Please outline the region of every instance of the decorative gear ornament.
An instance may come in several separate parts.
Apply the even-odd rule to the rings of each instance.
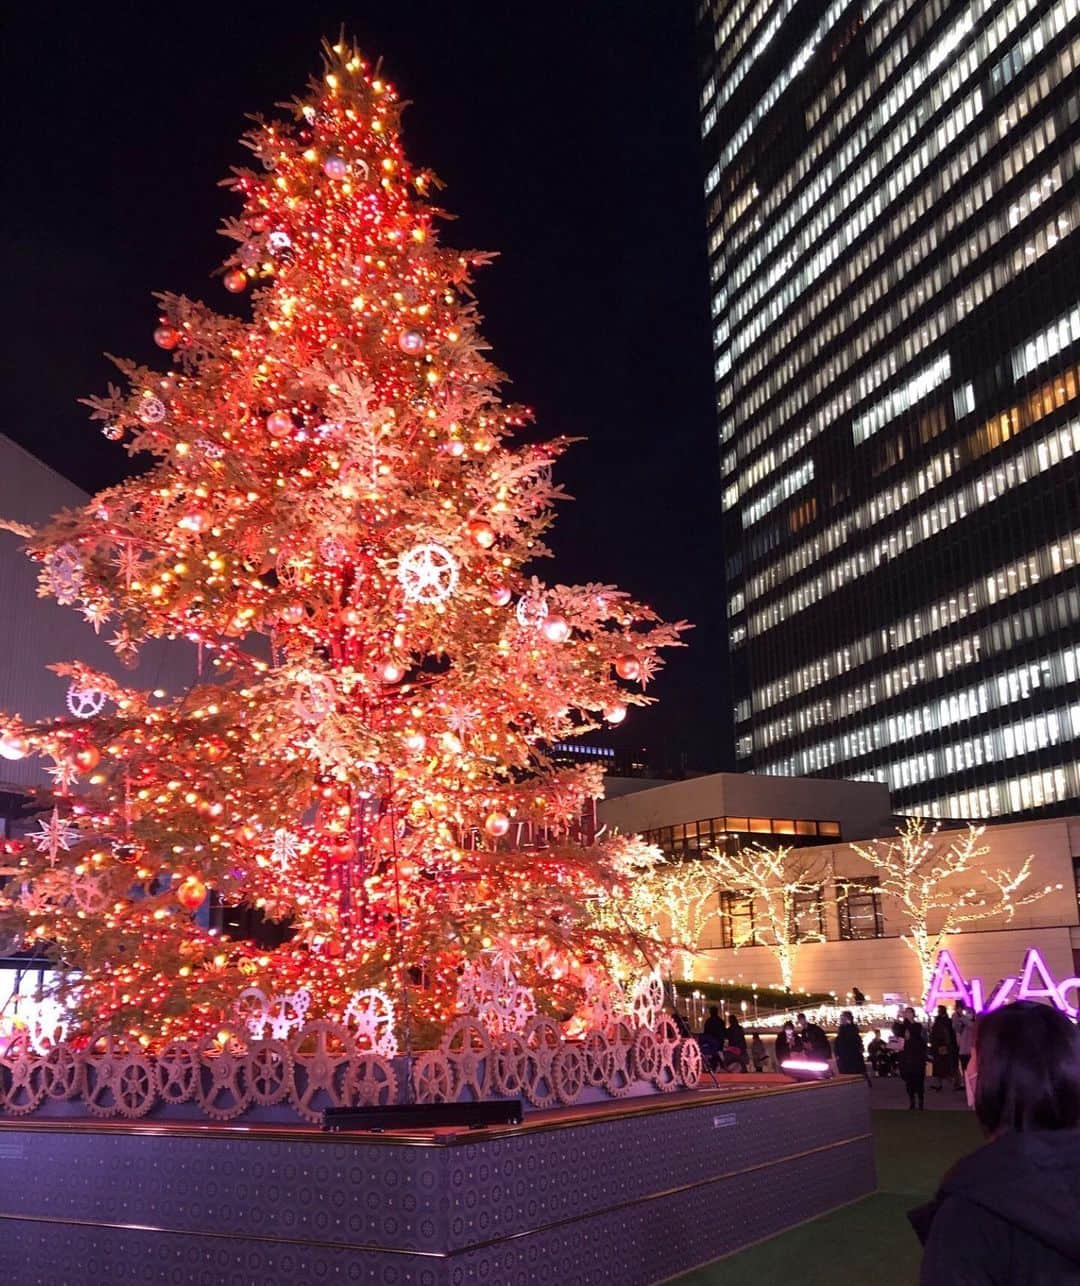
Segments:
[[[49,589],[60,605],[69,605],[74,603],[80,592],[84,581],[84,571],[82,561],[76,546],[70,543],[65,543],[54,550],[46,557],[45,564],[47,582]]]
[[[394,1004],[388,995],[379,989],[372,988],[358,991],[353,995],[343,1013],[343,1022],[352,1034],[358,1054],[372,1053],[387,1058],[393,1058],[398,1053],[398,1043],[395,1031],[396,1016]]]
[[[269,1001],[266,1012],[266,1018],[272,1036],[279,1040],[287,1040],[293,1032],[302,1027],[311,1002],[310,992],[305,989],[300,989],[295,992],[274,995]]]
[[[342,1025],[321,1020],[315,1020],[304,1025],[291,1039],[288,1046],[291,1060],[289,1099],[299,1115],[313,1124],[321,1124],[326,1107],[345,1106],[350,1076],[350,1064],[355,1054],[355,1046],[347,1030]]]
[[[462,1089],[468,1090],[474,1100],[479,1101],[489,1096],[493,1075],[493,1046],[488,1030],[480,1021],[469,1017],[463,1017],[454,1020],[446,1030],[441,1042],[440,1049],[450,1060],[459,1094]]]
[[[137,418],[145,425],[154,425],[162,422],[166,414],[166,408],[162,400],[152,395],[145,395],[141,400],[136,411]]]
[[[335,711],[337,703],[337,694],[333,683],[327,676],[314,673],[306,673],[297,677],[305,684],[293,697],[293,708],[298,718],[303,722],[310,725],[320,724]]]
[[[73,683],[68,687],[66,695],[66,704],[71,714],[76,718],[85,719],[96,717],[102,710],[108,698],[103,690],[90,687],[82,688]]]
[[[663,982],[659,974],[654,972],[637,981],[632,990],[630,1010],[638,1026],[652,1028],[662,1013],[664,998]]]
[[[549,614],[548,602],[541,592],[534,590],[530,590],[519,599],[515,610],[516,618],[522,627],[532,629],[539,629]]]
[[[352,1059],[347,1082],[347,1094],[351,1103],[358,1106],[379,1106],[397,1102],[398,1082],[391,1060],[376,1054],[365,1054]]]
[[[427,604],[444,602],[453,592],[458,582],[459,570],[458,562],[446,548],[436,543],[428,542],[414,547],[401,556],[398,567],[397,578],[403,589],[406,601]]]

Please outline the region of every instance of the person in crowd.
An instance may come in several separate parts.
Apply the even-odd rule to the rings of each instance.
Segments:
[[[932,1073],[936,1083],[932,1087],[937,1091],[942,1091],[946,1080],[955,1082],[957,1066],[956,1047],[956,1040],[952,1023],[945,1005],[940,1004],[931,1027],[930,1038],[932,1065]]]
[[[713,1005],[705,1022],[699,1044],[706,1064],[710,1070],[715,1070],[721,1060],[726,1038],[726,1027],[717,1006]]]
[[[892,1055],[887,1044],[881,1035],[881,1029],[874,1029],[872,1038],[867,1047],[867,1055],[875,1075],[881,1077],[890,1075],[892,1070]]]
[[[804,1012],[796,1015],[795,1026],[802,1039],[804,1054],[827,1061],[831,1058],[831,1047],[827,1036],[823,1028],[819,1025],[808,1021]]]
[[[749,1050],[750,1057],[755,1073],[760,1073],[766,1070],[768,1063],[768,1053],[759,1033],[754,1031],[751,1038]]]
[[[1080,1282],[1080,1031],[1055,1007],[1022,1000],[981,1016],[975,1026],[974,1063],[977,1067],[974,1110],[988,1142],[948,1171],[933,1201],[908,1215],[924,1247],[920,1286],[990,1286],[1007,1283],[1028,1286],[1063,1286]]]
[[[703,1026],[703,1034],[716,1042],[722,1048],[726,1039],[726,1026],[717,1006],[713,1005],[709,1010],[709,1015]]]
[[[860,1075],[869,1081],[864,1055],[862,1040],[851,1010],[846,1010],[841,1013],[834,1049],[838,1071],[842,1074],[851,1075]]]
[[[782,1066],[783,1062],[801,1053],[803,1049],[801,1037],[797,1034],[793,1022],[786,1022],[777,1037],[774,1048],[774,1056],[778,1069]]]
[[[899,1070],[909,1097],[909,1110],[924,1109],[927,1046],[925,1029],[916,1019],[914,1010],[908,1006],[903,1024],[903,1045],[899,1057]]]
[[[975,1015],[963,1000],[957,999],[952,1020],[957,1050],[957,1068],[955,1082],[955,1089],[964,1090],[964,1076],[970,1060],[974,1042]]]
[[[745,1034],[735,1015],[731,1013],[728,1017],[723,1054],[723,1067],[726,1072],[746,1072],[749,1067],[749,1061]]]
[[[851,994],[854,1005],[858,1007],[865,1006],[866,1002],[866,996],[858,987],[853,985],[851,989]]]

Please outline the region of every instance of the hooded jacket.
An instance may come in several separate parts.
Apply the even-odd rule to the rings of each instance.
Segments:
[[[1074,1286],[1080,1283],[1080,1129],[1003,1134],[959,1162],[946,1176],[934,1201],[911,1212],[909,1218],[925,1247],[919,1286]]]

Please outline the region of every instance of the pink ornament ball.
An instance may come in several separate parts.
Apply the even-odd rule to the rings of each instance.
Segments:
[[[503,607],[509,604],[512,598],[512,592],[508,587],[500,585],[493,587],[489,593],[489,600],[492,605],[498,607]]]
[[[266,423],[267,432],[274,438],[282,439],[291,435],[295,429],[295,425],[291,415],[283,411],[275,411],[268,416]]]
[[[345,160],[338,156],[330,156],[324,161],[323,166],[324,173],[330,178],[336,180],[344,179],[348,172],[348,166]]]
[[[614,664],[617,675],[622,679],[628,681],[633,681],[639,678],[641,670],[640,662],[636,656],[628,654],[616,658]]]
[[[411,356],[419,356],[425,350],[425,340],[423,334],[416,330],[406,330],[399,335],[398,344],[401,351]]]
[[[621,703],[613,703],[605,708],[603,712],[603,716],[606,721],[613,725],[620,724],[626,718],[627,712],[627,707]]]
[[[281,618],[284,623],[291,625],[295,625],[301,623],[305,617],[305,608],[300,604],[292,603],[286,605],[281,612]]]
[[[550,642],[557,644],[564,643],[570,637],[571,627],[564,617],[557,615],[549,615],[545,620],[541,628],[544,635]]]
[[[248,282],[247,276],[241,269],[234,269],[224,275],[223,282],[225,288],[231,293],[240,293],[245,290]]]
[[[484,828],[487,834],[494,838],[500,838],[506,835],[510,826],[510,819],[505,813],[494,811],[485,818]]]
[[[175,349],[179,343],[181,338],[180,330],[168,325],[161,325],[154,330],[153,337],[154,341],[157,346],[167,351]]]

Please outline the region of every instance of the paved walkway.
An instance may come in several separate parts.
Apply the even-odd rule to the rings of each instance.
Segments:
[[[903,1095],[902,1083],[875,1083],[873,1121],[878,1191],[873,1195],[673,1280],[680,1286],[760,1286],[764,1283],[798,1282],[798,1286],[857,1286],[863,1282],[879,1286],[910,1286],[918,1280],[920,1246],[906,1219],[907,1211],[932,1196],[943,1173],[960,1157],[977,1148],[982,1140],[972,1113],[945,1111],[946,1102],[927,1112],[907,1112],[905,1094],[901,1113],[882,1100],[895,1097],[895,1085]],[[933,1097],[945,1101],[947,1091]],[[962,1093],[951,1096],[962,1103]]]
[[[908,1110],[908,1097],[901,1079],[893,1077],[873,1078],[871,1085],[871,1106],[873,1110]],[[965,1092],[954,1090],[948,1082],[940,1092],[932,1088],[933,1078],[927,1077],[924,1108],[928,1111],[968,1111]]]

